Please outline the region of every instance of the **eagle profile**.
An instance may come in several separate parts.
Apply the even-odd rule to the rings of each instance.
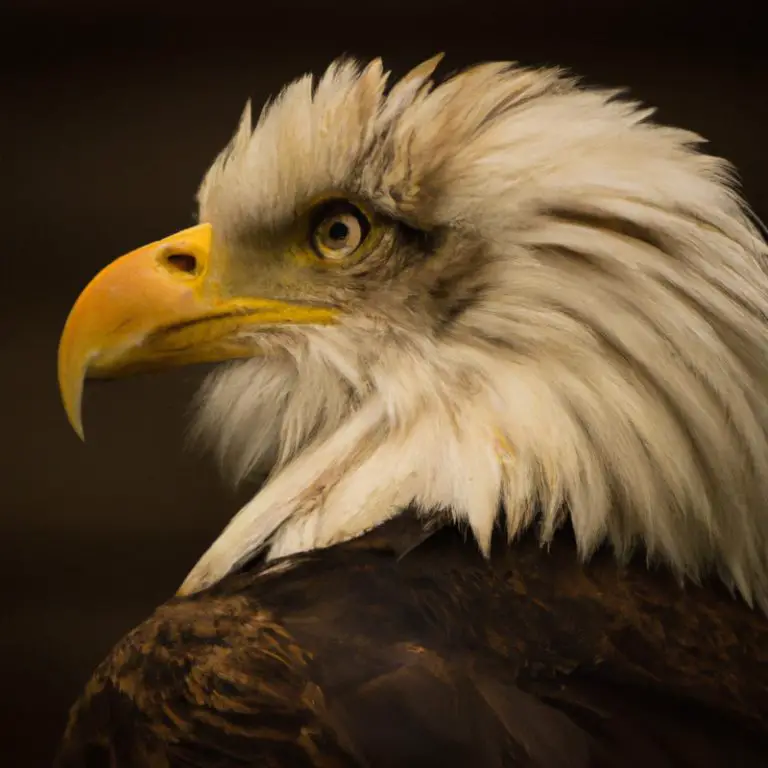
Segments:
[[[176,596],[121,641],[98,669],[72,713],[59,758],[61,766],[533,766],[537,767],[768,765],[768,299],[767,247],[732,183],[729,164],[700,152],[698,135],[652,122],[651,112],[611,91],[587,88],[558,70],[486,63],[434,84],[437,56],[389,87],[381,63],[336,62],[315,82],[309,75],[286,87],[253,124],[248,106],[231,142],[208,170],[199,191],[199,224],[115,260],[83,290],[60,339],[59,376],[66,411],[80,435],[83,380],[198,362],[221,362],[200,391],[197,427],[234,480],[269,471],[269,478],[191,570]]]

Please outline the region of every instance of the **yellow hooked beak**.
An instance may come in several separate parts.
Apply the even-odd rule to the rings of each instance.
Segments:
[[[79,436],[83,438],[81,411],[82,392],[85,378],[111,378],[131,373],[196,363],[216,362],[253,356],[256,352],[247,332],[257,326],[280,324],[331,324],[338,312],[330,307],[322,307],[271,299],[233,296],[222,290],[221,276],[224,265],[212,253],[212,226],[201,224],[127,254],[110,264],[95,277],[78,298],[67,319],[59,344],[58,371],[60,391],[69,421]]]

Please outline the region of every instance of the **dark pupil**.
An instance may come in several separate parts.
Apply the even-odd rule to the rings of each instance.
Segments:
[[[343,241],[349,236],[349,229],[347,225],[341,221],[337,221],[330,225],[328,232],[330,238],[335,241]]]

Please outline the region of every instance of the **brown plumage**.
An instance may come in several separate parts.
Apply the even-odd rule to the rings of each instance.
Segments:
[[[768,758],[768,628],[763,618],[716,586],[682,588],[665,571],[651,572],[641,560],[619,572],[610,553],[603,550],[585,567],[574,558],[571,532],[561,531],[548,551],[528,535],[511,549],[500,542],[487,562],[452,524],[426,535],[420,522],[408,513],[359,539],[269,566],[257,565],[193,596],[173,599],[120,642],[97,671],[72,715],[59,764],[62,768],[164,766],[396,767],[413,765],[554,768],[764,767]]]

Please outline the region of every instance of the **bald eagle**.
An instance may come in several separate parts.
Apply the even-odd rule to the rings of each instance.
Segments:
[[[531,767],[768,766],[768,249],[723,160],[704,154],[699,135],[653,122],[652,112],[614,92],[587,87],[562,71],[491,62],[435,82],[437,57],[420,65],[389,88],[381,62],[337,61],[316,81],[307,75],[286,88],[253,123],[248,105],[232,140],[209,169],[199,190],[199,224],[122,257],[100,272],[77,299],[61,336],[58,373],[66,413],[80,436],[83,381],[197,362],[219,363],[201,389],[196,429],[236,481],[266,471],[269,478],[191,570],[176,595],[114,647],[73,708],[58,759],[61,767],[206,766],[524,766]]]

